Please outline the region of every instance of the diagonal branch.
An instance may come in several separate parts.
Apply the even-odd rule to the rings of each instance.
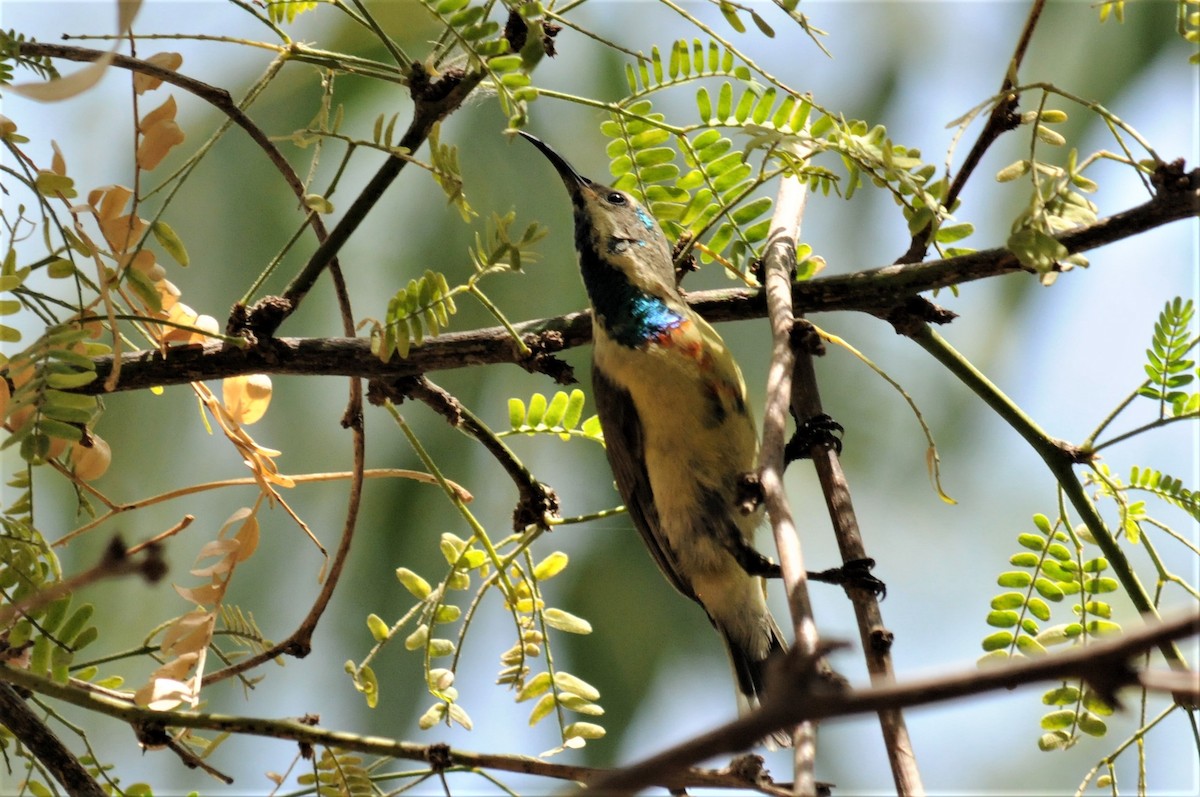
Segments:
[[[664,772],[681,771],[697,762],[746,748],[773,731],[802,721],[902,709],[1013,688],[1026,684],[1083,677],[1105,700],[1116,701],[1115,693],[1122,687],[1143,686],[1142,677],[1128,662],[1157,646],[1200,633],[1200,615],[1186,612],[1160,623],[1149,624],[1113,640],[1079,647],[1058,654],[1020,660],[987,668],[972,667],[944,675],[860,689],[793,695],[793,699],[767,702],[760,709],[656,755],[613,773],[611,777],[589,785],[596,793],[630,793],[657,782]],[[1200,698],[1200,684],[1195,671],[1188,673],[1190,690],[1182,696],[1193,704]]]
[[[953,209],[961,192],[988,149],[1003,133],[1013,129],[1019,124],[1020,118],[1016,113],[1019,97],[1011,91],[1016,85],[1016,77],[1044,8],[1046,0],[1034,0],[1010,62],[999,93],[1000,98],[992,108],[980,133],[948,189],[943,205],[949,209]],[[932,228],[931,223],[913,235],[908,251],[898,259],[897,263],[910,263],[919,261],[925,256],[931,240]]]
[[[26,703],[14,687],[7,683],[0,683],[0,715],[3,719],[3,725],[54,777],[70,794],[82,797],[105,797],[106,793],[75,756]]]

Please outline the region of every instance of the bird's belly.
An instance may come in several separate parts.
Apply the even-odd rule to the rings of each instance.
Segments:
[[[642,427],[643,453],[661,528],[682,572],[698,575],[704,573],[715,575],[741,569],[729,552],[731,535],[738,535],[749,541],[760,517],[743,515],[736,508],[739,477],[756,469],[757,441],[753,422],[745,409],[738,373],[703,367],[700,361],[669,347],[650,346],[640,349],[599,346],[594,366],[630,394]]]

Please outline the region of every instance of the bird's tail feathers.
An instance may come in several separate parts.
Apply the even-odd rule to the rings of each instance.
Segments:
[[[787,647],[780,630],[774,619],[767,615],[769,642],[765,656],[757,655],[729,635],[721,633],[725,640],[737,683],[739,711],[744,712],[757,707],[765,693],[766,673],[776,659],[784,654]],[[792,747],[792,739],[789,730],[779,730],[770,735],[762,741],[770,749]]]

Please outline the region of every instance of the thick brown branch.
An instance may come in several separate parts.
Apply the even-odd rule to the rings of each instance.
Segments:
[[[220,343],[174,348],[165,356],[153,350],[123,354],[119,390],[130,390],[259,372],[282,374],[359,376],[365,378],[392,378],[475,365],[524,362],[523,358],[512,345],[509,332],[497,327],[441,335],[413,348],[408,358],[384,363],[371,353],[366,339],[325,339],[285,338],[268,340],[248,349],[226,348]],[[794,284],[793,295],[797,313],[853,310],[885,315],[904,298],[925,291],[1022,270],[1012,253],[998,247],[952,258],[907,265],[893,265]],[[1152,199],[1144,204],[1057,236],[1071,253],[1089,250],[1171,222],[1200,215],[1200,171],[1179,174]],[[689,301],[708,320],[717,322],[764,317],[766,310],[765,295],[759,290],[729,289],[690,294]],[[574,313],[515,325],[520,335],[556,336],[556,345],[565,350],[591,342],[591,325],[588,313]],[[110,357],[96,359],[98,379],[81,391],[100,392],[112,366]]]

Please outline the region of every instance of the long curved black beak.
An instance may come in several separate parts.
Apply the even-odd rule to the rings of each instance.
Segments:
[[[545,143],[536,137],[523,131],[518,131],[520,135],[527,139],[544,154],[554,167],[560,176],[572,197],[576,196],[580,189],[592,185],[592,181],[578,173],[570,163]]]

